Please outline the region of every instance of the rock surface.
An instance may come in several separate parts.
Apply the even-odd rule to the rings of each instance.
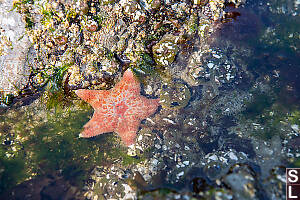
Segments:
[[[0,3],[0,75],[0,90],[4,90],[5,92],[12,93],[17,92],[18,88],[22,88],[27,82],[28,77],[29,73],[29,68],[26,64],[26,57],[30,43],[28,38],[25,32],[25,25],[20,14],[13,10],[13,0],[1,0]]]

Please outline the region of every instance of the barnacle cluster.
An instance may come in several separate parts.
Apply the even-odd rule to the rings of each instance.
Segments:
[[[211,0],[203,1],[164,1],[160,0],[148,1],[123,0],[119,1],[92,1],[84,0],[76,2],[56,1],[58,2],[36,1],[31,3],[17,2],[15,4],[18,11],[27,15],[33,16],[35,24],[26,30],[33,45],[37,58],[33,64],[34,75],[43,79],[35,78],[37,86],[56,80],[60,80],[58,86],[66,85],[71,88],[88,87],[97,88],[105,82],[111,84],[106,77],[118,75],[120,65],[125,63],[134,68],[138,67],[143,62],[143,55],[147,53],[152,56],[157,66],[166,66],[172,63],[184,43],[193,38],[199,29],[203,37],[207,26],[212,27],[213,21],[221,19],[225,3],[224,0],[215,1]],[[203,28],[200,18],[206,20]],[[54,76],[62,76],[57,78]]]
[[[190,58],[186,70],[186,72],[183,78],[192,85],[206,85],[212,81],[219,85],[232,82],[236,79],[239,72],[244,69],[239,69],[239,67],[233,62],[223,53],[219,51],[215,50],[210,50],[206,52],[201,51],[193,53]]]

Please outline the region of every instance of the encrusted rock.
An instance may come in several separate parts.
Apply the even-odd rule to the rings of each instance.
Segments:
[[[11,93],[17,92],[25,86],[28,80],[28,76],[30,72],[30,68],[26,64],[26,59],[28,51],[30,44],[27,36],[25,32],[25,24],[20,14],[13,10],[13,2],[9,0],[0,1],[0,75],[0,89]]]
[[[169,65],[169,64],[173,62],[177,53],[179,49],[178,50],[177,44],[179,37],[173,36],[175,35],[167,34],[169,35],[165,35],[154,47],[153,45],[153,52],[154,58],[157,64],[163,66]]]

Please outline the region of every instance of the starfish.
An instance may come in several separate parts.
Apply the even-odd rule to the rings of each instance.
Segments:
[[[159,99],[148,99],[140,94],[140,84],[129,68],[124,74],[120,82],[115,85],[115,87],[109,90],[95,90],[79,89],[74,92],[82,99],[90,104],[94,109],[94,114],[90,121],[84,125],[84,131],[78,136],[87,138],[109,132],[114,132],[118,133],[124,143],[128,146],[134,143],[137,131],[142,120],[155,113],[159,105]]]

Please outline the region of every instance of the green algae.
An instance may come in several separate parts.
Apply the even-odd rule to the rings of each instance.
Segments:
[[[118,149],[112,149],[109,153],[108,151],[108,155],[110,158],[114,158],[119,157],[121,161],[122,165],[123,166],[127,166],[139,163],[145,160],[145,159],[143,155],[137,156],[132,156],[128,155],[125,148],[122,148]]]
[[[295,124],[299,126],[300,126],[300,111],[298,110],[294,110],[294,112],[293,110],[288,118],[288,120],[291,124]]]
[[[243,120],[256,124],[257,128],[255,128],[251,131],[251,135],[257,138],[265,140],[270,140],[276,135],[280,136],[281,138],[285,138],[287,133],[289,132],[289,127],[287,121],[289,111],[286,106],[281,104],[278,100],[276,94],[276,87],[275,90],[275,94],[273,90],[267,93],[256,91],[252,92],[253,96],[253,100],[250,102],[246,102],[246,109],[241,114]]]
[[[47,94],[47,92],[43,95],[47,95],[48,97],[48,99],[46,96],[45,103],[48,110],[49,108],[49,110],[53,108],[56,109],[62,109],[63,107],[65,96],[64,92],[61,90],[62,91],[58,91],[53,93],[49,93]]]
[[[12,10],[16,10],[20,13],[24,15],[25,27],[25,28],[29,30],[33,28],[35,24],[34,21],[30,8],[31,5],[34,4],[34,0],[22,0],[18,1],[14,1],[13,3],[13,7]]]
[[[289,164],[290,165],[286,167],[293,168],[300,168],[300,158],[298,158],[293,162]]]
[[[264,140],[270,140],[273,136],[278,136],[281,138],[286,138],[291,131],[291,125],[300,125],[300,115],[299,108],[297,104],[288,104],[284,101],[282,101],[281,93],[284,86],[275,82],[267,82],[272,86],[265,90],[267,91],[261,91],[261,89],[252,89],[251,93],[253,96],[251,102],[245,102],[246,108],[241,114],[241,120],[247,123],[251,122],[258,126],[250,131],[252,136]]]
[[[112,4],[116,1],[114,0],[100,0],[99,2],[103,4],[103,5],[107,5]]]
[[[260,107],[256,110],[255,115],[246,115],[245,114],[244,119],[250,119],[250,121],[258,126],[258,128],[254,128],[251,132],[251,135],[257,138],[261,139],[265,141],[267,140],[271,140],[276,135],[281,137],[282,138],[286,138],[287,136],[290,132],[290,125],[293,124],[297,124],[297,119],[299,124],[299,118],[297,118],[297,112],[299,113],[297,110],[291,111],[276,101],[271,106],[270,104],[266,104],[267,106],[262,109],[262,107]],[[262,102],[266,102],[265,100]]]
[[[13,169],[5,167],[3,173],[13,178],[8,185],[6,181],[1,181],[1,186],[3,190],[8,189],[21,182],[36,175],[40,175],[49,174],[57,170],[62,170],[62,174],[68,178],[70,170],[68,169],[76,167],[77,171],[83,171],[96,162],[96,158],[84,162],[83,157],[93,154],[88,151],[94,152],[93,145],[89,145],[87,140],[82,140],[78,143],[78,133],[86,120],[88,112],[84,111],[79,112],[70,112],[64,115],[66,116],[58,115],[54,116],[48,115],[49,118],[47,122],[40,122],[37,124],[32,124],[32,117],[25,114],[22,115],[23,120],[15,121],[17,117],[7,117],[6,122],[10,128],[10,130],[6,130],[1,138],[3,144],[9,138],[12,142],[9,144],[1,146],[1,153],[6,160],[6,163],[17,163],[22,170],[15,170],[23,176],[18,175],[14,175]],[[79,179],[83,180],[82,174],[78,174],[72,178],[82,177]],[[23,148],[16,149],[16,144],[21,145]],[[7,150],[15,148],[15,152],[11,152]],[[75,182],[79,184],[83,184],[79,181]],[[13,125],[10,123],[16,123]]]
[[[270,108],[274,102],[274,100],[270,95],[263,93],[254,93],[254,100],[251,102],[246,103],[246,110],[242,112],[244,116],[247,116],[247,118],[254,118],[262,113],[266,108]]]
[[[32,137],[28,145],[33,147],[32,152],[36,152],[34,160],[38,163],[42,163],[45,169],[43,169],[44,173],[49,173],[56,170],[62,170],[62,174],[69,180],[74,178],[74,183],[78,184],[82,187],[83,181],[87,178],[85,173],[96,165],[101,164],[105,159],[105,151],[116,151],[116,149],[110,149],[115,143],[114,139],[107,140],[109,136],[104,135],[91,139],[82,139],[78,137],[78,134],[89,117],[86,117],[92,113],[84,111],[78,112],[78,111],[70,113],[68,118],[60,119],[61,120],[53,119],[46,123],[36,127],[34,131],[36,135]],[[113,160],[121,154],[113,154],[112,158]]]
[[[45,25],[50,25],[51,21],[56,14],[57,16],[57,12],[53,9],[48,9],[46,8],[46,4],[45,4],[41,6],[40,5],[41,11],[42,16],[41,23]]]
[[[0,104],[2,103],[6,105],[10,105],[13,101],[14,95],[12,94],[4,94],[4,93],[0,91]]]
[[[194,35],[196,32],[198,28],[198,23],[197,25],[198,21],[198,17],[197,14],[193,13],[190,17],[191,18],[187,21],[188,31],[190,35]]]
[[[47,77],[47,74],[45,73],[46,78],[48,78],[49,83],[48,84],[49,89],[47,89],[51,92],[54,92],[59,90],[62,89],[63,85],[63,79],[65,74],[67,70],[72,64],[73,63],[67,63],[69,64],[64,64],[60,67],[54,67],[53,69],[53,73],[49,76]]]
[[[0,164],[0,193],[5,191],[26,180],[38,175],[47,175],[60,171],[64,178],[74,185],[81,187],[87,179],[88,172],[98,165],[109,165],[117,161],[121,161],[125,165],[133,164],[143,160],[143,156],[135,157],[131,157],[127,155],[127,149],[120,144],[120,138],[115,134],[105,134],[89,139],[77,137],[82,130],[83,126],[88,120],[92,113],[92,110],[89,106],[88,109],[73,108],[65,106],[55,111],[55,112],[39,108],[43,114],[39,116],[31,109],[24,111],[18,110],[8,111],[0,116],[0,132],[1,138],[0,153],[1,157]]]
[[[275,16],[272,16],[272,21],[280,21],[280,22],[275,28],[268,30],[265,31],[265,33],[260,41],[261,42],[263,43],[265,47],[278,49],[287,51],[287,52],[291,51],[295,51],[296,47],[299,43],[299,29],[300,23],[298,19],[299,18],[295,16],[291,17],[292,16],[286,17],[281,15]]]
[[[145,74],[149,74],[152,75],[156,73],[156,69],[154,60],[152,58],[149,54],[145,53],[144,52],[141,56],[142,60],[141,61],[137,66],[137,67],[134,68],[135,71],[139,71]]]
[[[1,151],[0,164],[0,194],[13,186],[19,183],[20,180],[25,180],[26,177],[28,177],[28,175],[25,170],[24,167],[25,167],[25,163],[22,157],[19,157],[12,160],[8,159],[5,159]]]
[[[269,140],[276,135],[278,135],[283,138],[284,138],[287,132],[283,130],[283,124],[286,120],[286,113],[281,111],[280,106],[276,105],[272,106],[272,108],[267,110],[264,112],[257,118],[256,122],[263,125],[263,129],[259,130],[254,130],[252,133],[253,136],[260,138],[264,140]]]
[[[158,189],[147,191],[140,191],[138,195],[141,196],[138,198],[143,199],[168,199],[166,198],[170,195],[171,196],[175,194],[179,194],[173,190],[172,190],[168,188],[158,188]]]

